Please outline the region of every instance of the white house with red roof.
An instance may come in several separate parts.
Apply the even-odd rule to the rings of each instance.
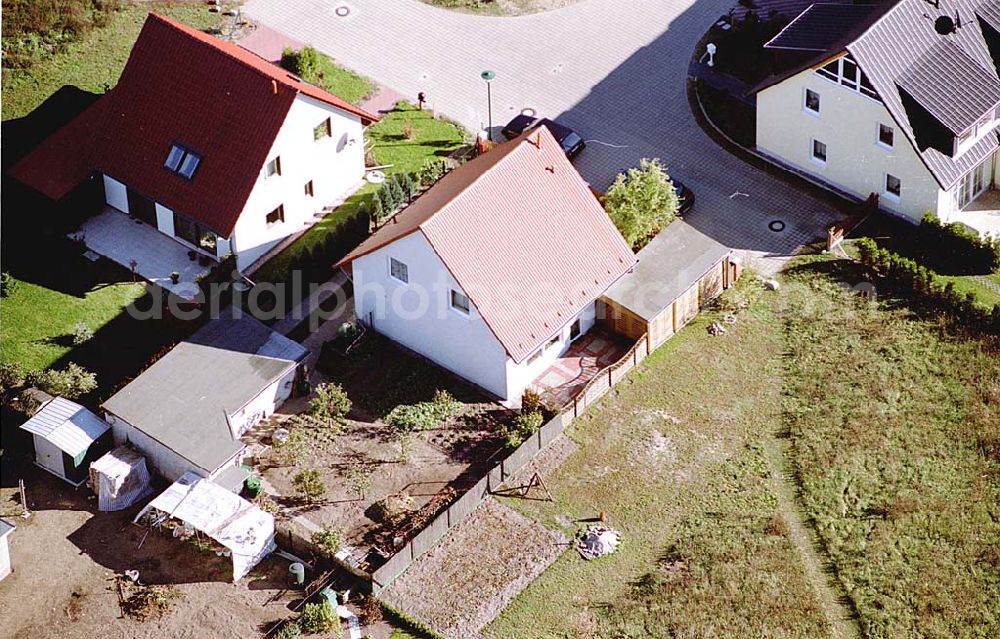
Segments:
[[[356,316],[361,322],[506,401],[518,402],[523,392],[573,341],[595,325],[596,300],[637,262],[635,256],[550,132],[543,126],[502,145],[451,172],[339,262],[353,277]]]
[[[163,285],[171,273],[150,273],[158,256],[135,245],[154,241],[156,233],[137,237],[124,223],[123,213],[183,245],[183,249],[217,260],[230,253],[236,257],[238,268],[245,269],[286,237],[314,223],[316,211],[348,194],[364,178],[364,127],[378,118],[235,45],[151,13],[144,25],[117,86],[11,168],[11,175],[57,201],[97,174],[102,179],[106,202],[120,216],[84,232],[86,244],[127,266],[135,258],[140,274]]]

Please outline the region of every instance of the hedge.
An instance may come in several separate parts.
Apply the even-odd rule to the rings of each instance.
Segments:
[[[986,309],[979,303],[975,293],[969,292],[963,295],[956,291],[952,282],[943,283],[939,275],[931,269],[913,260],[879,247],[872,238],[862,238],[858,243],[859,255],[861,263],[886,279],[899,293],[918,296],[932,310],[947,314],[971,330],[1000,334],[1000,304],[995,304],[991,311]]]
[[[1000,269],[1000,240],[981,237],[977,231],[959,223],[942,223],[934,214],[926,213],[918,227],[917,235],[921,251],[928,262],[945,272],[953,271],[957,274],[974,274],[991,273]]]

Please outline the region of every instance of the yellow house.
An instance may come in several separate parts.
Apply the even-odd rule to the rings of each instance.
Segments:
[[[872,5],[825,3],[811,5],[766,44],[779,71],[757,87],[757,150],[778,163],[812,177],[849,196],[861,199],[876,195],[882,209],[917,223],[928,210],[946,222],[962,222],[985,234],[1000,235],[1000,196],[995,189],[1000,177],[998,133],[1000,121],[1000,2],[977,0],[949,0],[935,5],[921,0],[892,0]]]

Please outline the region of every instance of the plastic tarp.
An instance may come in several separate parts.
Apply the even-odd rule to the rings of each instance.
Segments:
[[[145,459],[140,453],[126,446],[119,446],[92,463],[89,470],[90,485],[98,497],[99,511],[118,511],[129,507],[153,492],[150,482],[150,475],[146,466]]]
[[[228,490],[208,480],[188,472],[147,505],[135,519],[137,523],[153,510],[183,522],[194,529],[203,533],[231,551],[233,566],[233,582],[237,581],[244,576],[265,557],[276,549],[274,517]]]

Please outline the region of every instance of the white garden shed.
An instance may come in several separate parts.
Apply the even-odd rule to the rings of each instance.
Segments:
[[[185,537],[197,531],[206,535],[226,549],[231,556],[234,582],[246,575],[264,558],[276,549],[274,517],[253,504],[209,480],[188,472],[142,509],[135,519],[135,523],[143,522],[154,527],[172,529],[175,537]]]
[[[98,506],[100,511],[118,511],[127,508],[153,492],[145,459],[141,454],[127,446],[121,446],[104,455],[90,466],[90,484],[98,498]]]
[[[112,447],[110,425],[92,412],[80,405],[62,397],[56,397],[45,404],[26,422],[20,428],[32,434],[35,452],[35,464],[77,487],[86,481],[90,463]]]

